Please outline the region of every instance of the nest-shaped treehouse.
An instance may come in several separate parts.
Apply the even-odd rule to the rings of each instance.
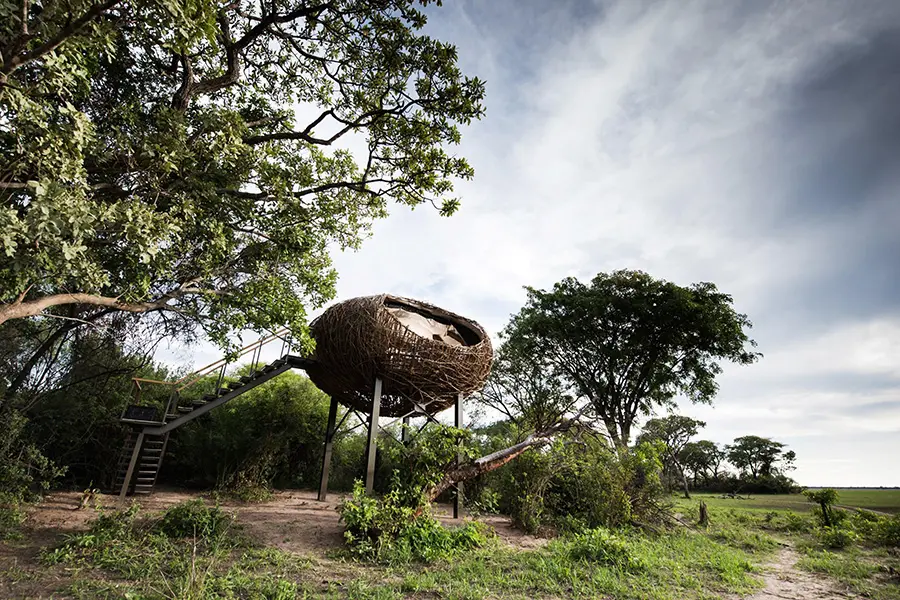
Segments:
[[[424,302],[383,294],[355,298],[335,304],[311,323],[311,332],[316,344],[313,364],[307,369],[309,377],[321,389],[343,404],[367,413],[371,411],[375,378],[382,379],[380,413],[384,416],[402,416],[414,410],[413,402],[432,415],[453,405],[460,394],[468,394],[480,388],[491,370],[492,349],[489,337],[478,323]]]

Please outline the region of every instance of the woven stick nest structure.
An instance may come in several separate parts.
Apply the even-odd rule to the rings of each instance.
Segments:
[[[308,375],[317,386],[343,404],[367,413],[371,412],[375,379],[382,378],[381,416],[402,416],[413,410],[413,402],[423,406],[428,413],[434,414],[452,405],[460,393],[467,394],[479,389],[490,372],[492,349],[489,337],[481,326],[475,322],[440,308],[415,300],[385,294],[351,299],[332,306],[311,323],[311,332],[316,343],[315,364],[308,368]]]

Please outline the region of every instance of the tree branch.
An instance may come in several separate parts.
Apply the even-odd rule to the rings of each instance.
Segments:
[[[85,26],[119,3],[122,0],[107,0],[106,2],[92,5],[81,17],[71,21],[52,38],[30,52],[11,57],[0,69],[0,82],[4,82],[9,75],[17,69],[55,50]],[[23,11],[27,13],[27,4]],[[23,27],[27,26],[23,22]]]

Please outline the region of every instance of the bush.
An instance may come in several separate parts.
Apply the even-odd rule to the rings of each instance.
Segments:
[[[889,547],[900,547],[900,515],[886,516],[869,511],[861,510],[854,513],[848,519],[850,527],[863,539],[869,543]]]
[[[833,549],[842,549],[848,547],[859,538],[852,530],[836,526],[822,528],[816,531],[816,535],[819,540],[825,547]]]
[[[573,559],[593,562],[626,570],[638,570],[644,567],[643,562],[636,556],[627,540],[620,535],[603,528],[594,528],[573,536],[568,544],[568,553]]]
[[[200,498],[183,502],[167,510],[156,526],[156,530],[169,537],[176,538],[192,537],[208,542],[212,542],[222,538],[228,530],[233,518],[224,512],[217,506],[207,506]]]
[[[470,522],[460,528],[446,529],[429,514],[426,507],[414,508],[403,503],[404,494],[395,489],[379,500],[367,495],[361,482],[357,482],[351,496],[343,501],[339,507],[340,517],[346,528],[344,535],[350,554],[358,559],[370,561],[391,563],[426,562],[449,557],[461,551],[484,545],[487,538],[480,525]]]
[[[838,525],[844,518],[847,515],[841,511],[835,511],[832,506],[838,502],[838,494],[836,490],[829,488],[819,490],[804,490],[803,494],[809,501],[818,505],[812,511],[815,516],[823,527],[830,527]]]
[[[878,544],[889,547],[900,548],[900,514],[896,514],[891,517],[883,517],[878,519],[871,537]]]
[[[642,444],[625,452],[616,452],[597,440],[576,444],[561,440],[546,450],[527,453],[498,471],[491,485],[500,493],[499,509],[511,516],[515,524],[528,532],[535,532],[543,525],[553,526],[562,531],[571,531],[575,528],[616,527],[633,522],[656,523],[665,511],[662,500],[660,448],[651,444]]]
[[[20,528],[25,519],[26,515],[21,509],[18,501],[4,501],[0,495],[0,541],[19,539],[21,536]]]

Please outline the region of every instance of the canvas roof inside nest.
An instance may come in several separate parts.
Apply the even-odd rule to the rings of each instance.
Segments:
[[[411,411],[413,402],[424,405],[429,413],[439,412],[453,404],[459,394],[471,393],[481,386],[489,373],[492,359],[492,349],[489,337],[481,326],[472,320],[417,300],[383,294],[350,299],[332,306],[311,324],[312,335],[316,341],[316,365],[307,371],[315,384],[344,404],[365,412],[371,411],[372,393],[376,377],[383,380],[381,414],[385,416],[399,416]]]

